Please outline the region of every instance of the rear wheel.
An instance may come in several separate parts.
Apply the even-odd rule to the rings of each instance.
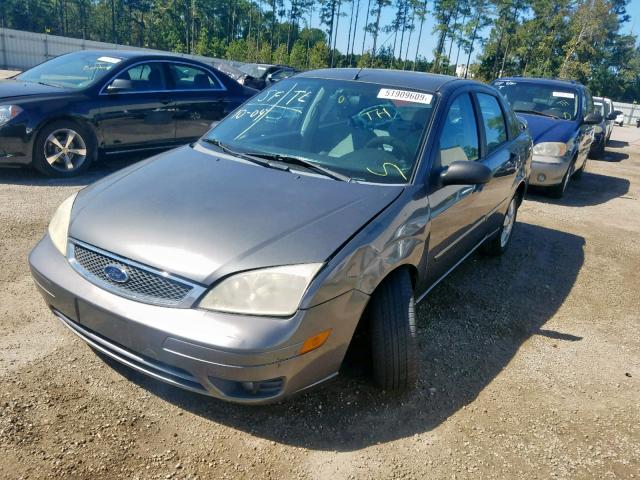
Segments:
[[[71,177],[79,174],[88,168],[95,154],[95,141],[92,136],[84,127],[77,123],[69,120],[59,120],[46,125],[39,133],[34,144],[33,165],[39,172],[51,177]]]
[[[384,280],[375,292],[368,307],[371,335],[373,377],[377,385],[384,390],[402,390],[412,388],[417,380],[418,370],[418,358],[415,316],[415,304],[412,285],[409,273],[405,270],[397,270]]]
[[[518,199],[516,194],[511,200],[503,219],[503,223],[499,231],[492,238],[487,240],[481,247],[481,252],[488,255],[495,256],[503,254],[507,250],[511,240],[513,230],[516,222],[518,203]]]
[[[605,142],[606,144],[604,137],[603,137],[596,147],[591,153],[591,157],[595,159],[599,159],[604,155],[605,149]]]

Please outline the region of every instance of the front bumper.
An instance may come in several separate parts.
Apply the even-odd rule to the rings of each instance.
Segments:
[[[31,157],[33,133],[25,122],[17,122],[11,121],[0,127],[0,164],[27,164],[31,162]]]
[[[89,282],[72,268],[67,259],[57,252],[47,234],[30,253],[29,260],[34,280],[45,300],[56,316],[71,330],[96,349],[122,363],[152,377],[185,389],[239,403],[268,403],[279,400],[335,376],[338,372],[356,326],[369,298],[366,294],[353,290],[315,307],[297,312],[291,319],[281,319],[234,315],[189,308],[174,308],[145,304],[117,296]],[[298,354],[304,340],[329,328],[333,330],[325,344],[319,348],[303,355]]]
[[[535,186],[553,186],[562,183],[564,177],[571,163],[569,159],[555,159],[552,161],[536,161],[535,157],[533,158],[531,169],[530,179],[529,184]]]

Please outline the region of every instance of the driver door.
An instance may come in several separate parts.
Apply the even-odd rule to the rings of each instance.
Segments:
[[[480,161],[480,137],[477,119],[470,94],[466,92],[461,94],[451,102],[439,135],[438,152],[432,167],[432,186],[428,196],[431,209],[431,226],[427,280],[431,284],[436,281],[473,249],[484,236],[484,213],[480,199],[481,188],[473,185],[451,185],[440,187],[436,181],[441,171],[455,161]]]
[[[153,148],[171,145],[175,143],[175,118],[173,101],[167,86],[166,74],[162,62],[144,62],[132,66],[115,77],[131,81],[131,89],[115,93],[108,93],[106,85],[99,96],[99,107],[100,113],[97,118],[98,127],[102,130],[105,151]]]

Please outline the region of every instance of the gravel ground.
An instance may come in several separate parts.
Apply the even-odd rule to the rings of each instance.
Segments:
[[[312,479],[425,478],[639,478],[640,472],[640,302],[638,274],[640,270],[640,129],[617,127],[605,160],[589,162],[584,178],[571,184],[565,199],[558,201],[530,194],[521,208],[511,250],[500,260],[473,255],[419,306],[419,332],[423,370],[415,392],[400,396],[378,393],[365,378],[343,376],[327,385],[279,405],[249,408],[228,404],[163,385],[97,356],[50,315],[31,282],[25,256],[45,230],[53,210],[68,194],[127,163],[123,160],[94,168],[86,176],[74,181],[46,180],[29,171],[0,169],[0,320],[4,333],[0,338],[0,469],[3,478],[150,478],[308,478]]]

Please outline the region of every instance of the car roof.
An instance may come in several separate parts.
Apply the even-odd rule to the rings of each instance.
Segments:
[[[90,53],[98,55],[107,56],[118,58],[122,58],[123,60],[136,59],[157,59],[180,60],[202,63],[204,63],[178,54],[173,54],[169,52],[159,52],[136,50],[81,50],[76,52],[70,52],[73,53]]]
[[[516,76],[514,77],[501,77],[495,80],[500,81],[509,81],[520,82],[524,81],[533,83],[537,83],[545,85],[567,88],[584,88],[584,85],[576,81],[572,80],[565,80],[548,78],[538,77],[524,77]]]
[[[434,92],[441,90],[443,86],[454,82],[458,85],[469,84],[484,85],[475,81],[461,79],[452,76],[411,71],[366,68],[362,69],[354,68],[335,68],[333,69],[321,69],[304,72],[297,74],[295,78],[305,77],[312,78],[321,78],[339,80],[353,80],[357,73],[357,80],[363,82],[391,85],[401,88],[405,88],[429,91]]]

